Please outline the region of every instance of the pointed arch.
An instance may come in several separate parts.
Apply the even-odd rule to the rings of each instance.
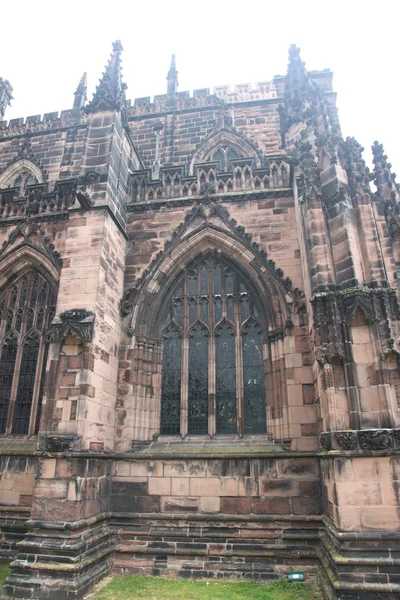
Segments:
[[[31,435],[38,431],[49,343],[46,336],[51,321],[53,317],[57,294],[57,285],[59,277],[59,271],[49,257],[25,241],[18,245],[19,239],[15,239],[16,247],[11,239],[8,251],[0,257],[0,306],[5,318],[0,319],[0,382],[5,390],[0,396],[0,434]]]
[[[287,293],[281,280],[277,278],[275,272],[264,264],[255,252],[245,245],[243,241],[229,232],[209,223],[205,223],[202,227],[190,232],[174,247],[168,250],[149,275],[135,298],[135,308],[132,319],[131,329],[137,335],[142,335],[148,337],[159,337],[159,331],[165,317],[163,306],[167,297],[184,270],[188,269],[195,258],[210,253],[222,258],[244,274],[260,301],[260,308],[266,331],[279,329],[283,329],[289,316],[289,309],[285,297]]]
[[[190,161],[189,168],[189,174],[193,176],[195,163],[202,163],[207,161],[213,151],[217,151],[218,148],[226,146],[236,151],[239,157],[252,157],[255,161],[256,167],[262,167],[262,154],[255,144],[243,135],[233,130],[223,129],[212,133],[199,147],[194,153]]]
[[[45,179],[41,168],[33,161],[27,158],[22,158],[17,160],[8,166],[0,175],[0,189],[11,187],[13,187],[16,181],[21,174],[26,173],[28,178],[30,176],[36,180],[32,183],[43,183]]]

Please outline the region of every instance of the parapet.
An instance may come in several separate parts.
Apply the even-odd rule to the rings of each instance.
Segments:
[[[40,132],[48,130],[61,128],[79,124],[85,124],[87,121],[87,116],[83,110],[77,115],[76,111],[70,109],[61,111],[61,113],[55,112],[45,113],[41,119],[41,115],[28,116],[26,119],[22,118],[16,118],[9,121],[0,121],[0,139],[2,138],[31,133]]]

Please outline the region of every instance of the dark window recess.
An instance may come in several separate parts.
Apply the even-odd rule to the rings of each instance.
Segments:
[[[20,435],[31,434],[38,430],[41,411],[41,404],[43,393],[46,362],[48,354],[48,346],[45,342],[45,336],[54,314],[55,295],[42,275],[33,270],[21,277],[0,295],[0,434],[9,433]],[[40,376],[40,381],[35,380]]]
[[[215,425],[217,434],[254,433],[266,433],[266,405],[262,341],[262,329],[259,318],[260,310],[256,308],[256,298],[252,288],[235,268],[214,256],[210,255],[193,265],[180,279],[165,308],[166,314],[162,350],[161,434],[177,434],[187,432],[192,435],[209,433],[209,409],[215,406]],[[209,365],[210,347],[216,361]],[[238,423],[238,413],[244,415],[242,424]],[[182,410],[187,416],[187,422],[181,419]]]
[[[161,434],[172,435],[179,434],[180,430],[181,385],[181,342],[179,330],[175,329],[173,325],[164,333],[163,348],[162,379],[161,418]]]
[[[266,414],[264,396],[265,398],[265,390],[262,345],[262,334],[261,329],[257,323],[250,323],[244,327],[243,342],[243,369],[244,391],[244,432],[248,434],[264,433],[265,429],[265,424]]]
[[[188,434],[206,434],[208,431],[208,332],[207,328],[199,323],[190,331],[189,344],[189,373],[188,396]]]

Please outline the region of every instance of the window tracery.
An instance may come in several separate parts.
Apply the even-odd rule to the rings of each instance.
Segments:
[[[31,435],[38,431],[42,396],[43,397],[45,369],[48,352],[48,344],[45,338],[46,331],[54,315],[55,294],[43,276],[34,270],[20,277],[17,281],[7,288],[0,298],[0,434]]]
[[[217,170],[221,172],[224,171],[231,171],[233,167],[232,161],[240,157],[237,151],[231,147],[227,146],[220,146],[211,153],[208,160],[215,162],[218,164]]]
[[[266,412],[262,326],[255,296],[245,278],[229,264],[211,254],[198,262],[184,274],[170,297],[167,316],[162,334],[161,435],[229,434],[257,434],[266,432]]]
[[[27,170],[22,170],[24,171],[20,171],[13,181],[9,185],[9,187],[17,188],[19,196],[25,196],[27,193],[28,186],[35,185],[33,184],[39,183],[37,179],[31,172]]]

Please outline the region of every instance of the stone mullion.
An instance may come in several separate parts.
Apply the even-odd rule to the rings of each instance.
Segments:
[[[189,306],[187,292],[188,292],[187,277],[184,278],[183,293],[183,334],[182,341],[181,374],[181,392],[180,431],[183,438],[187,435],[188,431],[188,380],[189,372],[188,374],[189,364]]]

